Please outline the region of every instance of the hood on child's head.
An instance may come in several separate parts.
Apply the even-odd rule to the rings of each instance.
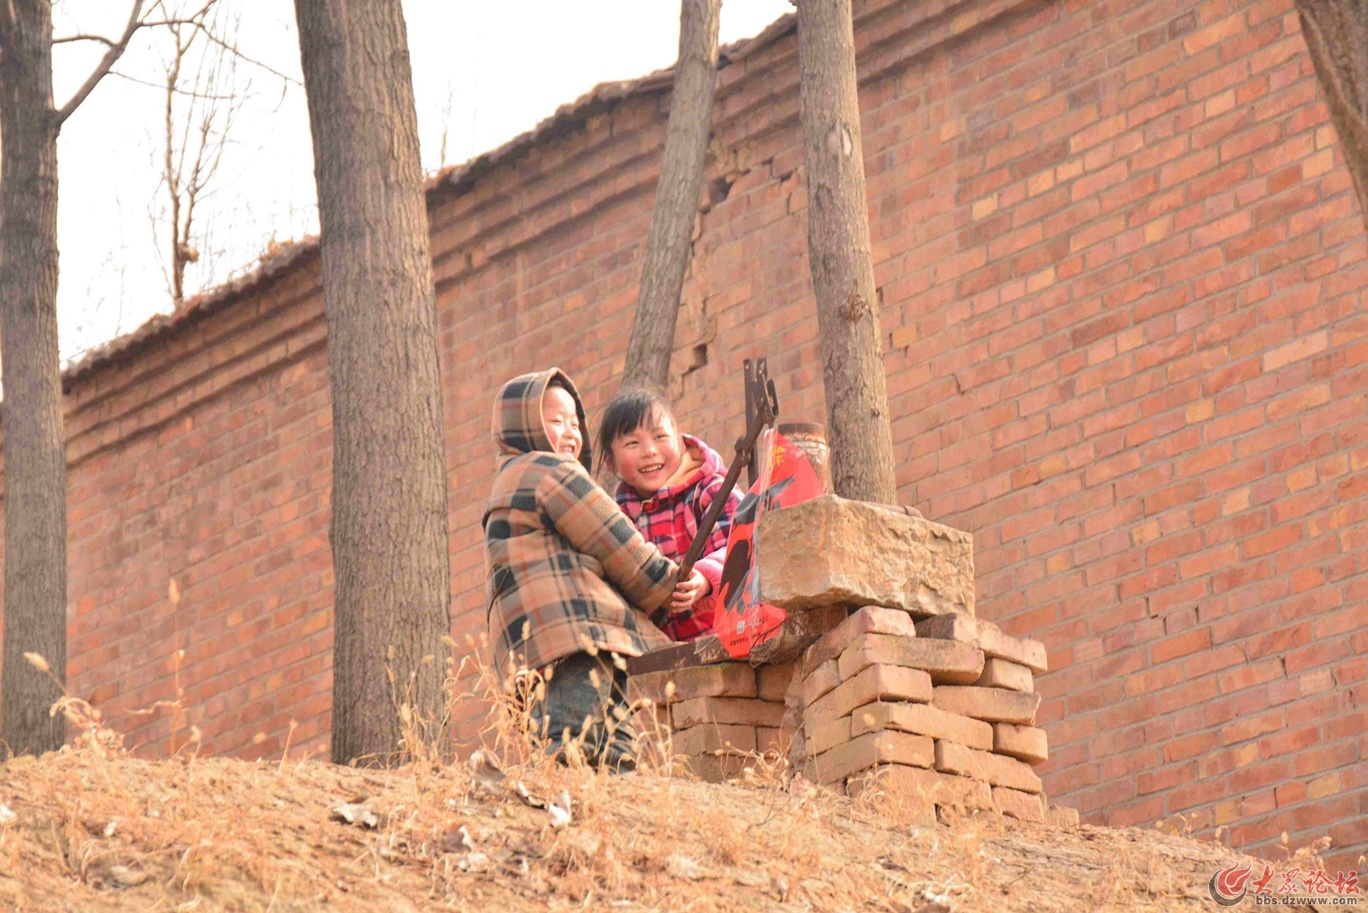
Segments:
[[[565,388],[575,402],[577,415],[583,435],[583,443],[578,458],[587,471],[592,472],[592,455],[585,412],[581,398],[572,380],[561,369],[553,367],[547,370],[518,376],[505,383],[496,397],[493,410],[492,433],[501,453],[509,456],[536,451],[552,451],[551,441],[542,418],[542,399],[548,387],[556,380]]]

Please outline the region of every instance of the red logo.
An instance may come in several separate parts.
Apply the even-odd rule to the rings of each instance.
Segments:
[[[1215,873],[1209,881],[1209,891],[1212,899],[1222,906],[1232,906],[1242,901],[1247,893],[1247,883],[1252,873],[1252,864],[1247,863],[1242,867],[1230,866]]]

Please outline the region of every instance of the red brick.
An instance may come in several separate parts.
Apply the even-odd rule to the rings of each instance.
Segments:
[[[1041,699],[1039,694],[1017,692],[1003,689],[972,686],[935,686],[931,703],[943,710],[987,721],[1033,725]]]
[[[930,701],[932,693],[931,679],[926,672],[913,668],[885,665],[877,665],[868,667],[807,707],[803,716],[804,722],[820,723],[848,715],[857,707],[880,700],[919,702],[926,703]]]
[[[935,769],[944,773],[950,773],[985,780],[995,786],[1003,786],[1038,795],[1042,789],[1040,781],[1028,765],[1015,759],[968,748],[953,742],[937,740],[935,744]]]
[[[679,730],[710,723],[771,727],[779,727],[784,717],[784,703],[744,698],[722,697],[701,697],[678,701],[672,705],[672,724]]]
[[[851,713],[851,736],[889,729],[951,741],[981,750],[994,750],[993,730],[987,723],[925,704],[877,702],[858,708]]]
[[[909,799],[943,807],[959,808],[968,810],[993,808],[991,789],[985,781],[941,773],[921,768],[898,764],[891,764],[851,778],[847,785],[848,796],[857,797],[869,795],[871,791],[878,791],[888,797]]]
[[[840,624],[807,649],[803,657],[802,668],[804,676],[810,675],[817,667],[830,660],[838,658],[852,642],[862,635],[872,633],[908,637],[916,637],[913,619],[904,611],[873,606],[866,606],[855,611]]]
[[[859,637],[846,648],[838,661],[842,679],[848,680],[870,666],[883,665],[920,669],[929,674],[933,682],[958,683],[969,683],[977,680],[982,673],[984,658],[981,651],[970,645],[950,641],[918,638],[914,639],[877,634],[867,634]]]
[[[932,739],[893,731],[882,731],[862,735],[811,759],[819,781],[824,784],[844,782],[846,778],[882,765],[893,764],[917,767],[931,767],[935,757]]]

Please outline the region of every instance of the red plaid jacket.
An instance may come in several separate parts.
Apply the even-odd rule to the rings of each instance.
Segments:
[[[655,545],[666,558],[678,563],[693,542],[700,522],[721,488],[727,467],[719,454],[699,439],[687,434],[682,436],[685,446],[702,456],[703,466],[682,483],[662,489],[649,499],[642,499],[634,489],[620,481],[615,494],[617,502],[647,541]],[[675,641],[691,640],[712,631],[729,532],[741,497],[734,488],[710,536],[703,556],[695,566],[710,581],[712,592],[686,612],[672,615],[662,630]]]

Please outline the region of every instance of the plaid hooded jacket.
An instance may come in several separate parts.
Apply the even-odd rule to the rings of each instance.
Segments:
[[[643,499],[635,489],[620,481],[615,493],[616,501],[648,541],[656,545],[666,557],[679,562],[695,540],[700,522],[720,491],[728,469],[721,456],[700,439],[685,433],[682,437],[685,447],[697,453],[702,463],[699,469],[677,484],[661,489],[649,499]],[[711,592],[688,610],[670,615],[663,629],[673,641],[691,640],[711,632],[716,615],[730,528],[741,498],[733,488],[695,567],[711,584]]]
[[[670,600],[678,567],[646,542],[610,496],[590,477],[591,453],[587,437],[579,459],[553,452],[541,415],[542,395],[555,378],[573,395],[582,428],[586,419],[580,398],[568,376],[555,368],[511,379],[501,388],[494,405],[492,432],[501,454],[491,496],[483,520],[487,577],[487,606],[490,641],[499,674],[506,684],[519,669],[538,669],[590,647],[632,657],[671,642],[646,616]]]

